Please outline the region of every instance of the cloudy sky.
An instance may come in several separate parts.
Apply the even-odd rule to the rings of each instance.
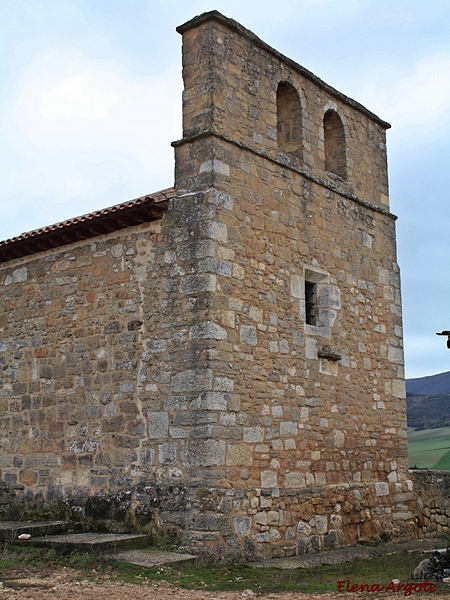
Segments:
[[[402,272],[406,366],[407,377],[417,377],[450,370],[450,353],[435,332],[450,328],[450,233],[445,230],[450,217],[450,0],[285,0],[85,0],[0,0],[0,239],[7,239],[28,231],[173,185],[173,152],[170,142],[181,137],[181,39],[174,27],[203,12],[215,9],[245,25],[262,39],[392,124],[388,134],[391,210],[400,217],[397,223],[399,261]]]

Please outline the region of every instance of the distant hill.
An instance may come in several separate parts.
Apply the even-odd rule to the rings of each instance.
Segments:
[[[407,419],[408,427],[418,430],[450,426],[450,393],[446,394],[434,395],[407,395]]]
[[[407,414],[408,426],[416,430],[431,429],[442,427],[450,426],[450,372],[446,372],[430,376],[406,380],[407,400]]]
[[[441,394],[450,393],[450,371],[434,375],[418,378],[406,380],[406,390],[408,394],[422,395]]]

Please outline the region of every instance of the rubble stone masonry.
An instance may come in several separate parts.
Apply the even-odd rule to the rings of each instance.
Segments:
[[[84,526],[172,533],[183,547],[212,560],[293,555],[369,539],[397,539],[414,535],[415,498],[408,472],[400,286],[395,243],[395,217],[389,212],[385,137],[386,123],[262,42],[238,24],[213,11],[178,28],[183,37],[183,138],[175,143],[175,196],[162,219],[8,262],[0,268],[0,404],[1,414],[0,465],[4,489],[1,507],[5,516],[67,516]]]

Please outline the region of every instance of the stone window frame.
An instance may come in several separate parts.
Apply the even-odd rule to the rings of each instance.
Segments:
[[[317,325],[317,283],[306,278],[305,279],[304,283],[305,291],[305,321],[307,325]]]
[[[294,293],[293,295],[299,299],[300,317],[304,324],[304,333],[309,336],[318,336],[330,339],[331,335],[331,331],[337,316],[337,311],[341,308],[339,288],[332,282],[330,273],[312,265],[304,265],[303,270],[301,275],[295,277]],[[308,324],[306,321],[306,283],[314,284],[316,295],[315,318],[315,324]]]
[[[330,281],[330,274],[315,267],[308,266],[304,266],[303,271],[303,298],[300,299],[300,311],[301,317],[304,322],[305,334],[320,335],[326,337],[330,337],[330,328],[327,317],[320,305],[323,293]],[[315,323],[311,324],[307,323],[306,306],[306,283],[314,284],[315,292]]]

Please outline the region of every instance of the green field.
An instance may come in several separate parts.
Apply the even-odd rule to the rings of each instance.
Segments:
[[[409,463],[410,468],[424,468],[446,470],[450,470],[450,427],[444,427],[440,428],[428,429],[416,431],[408,429]]]

